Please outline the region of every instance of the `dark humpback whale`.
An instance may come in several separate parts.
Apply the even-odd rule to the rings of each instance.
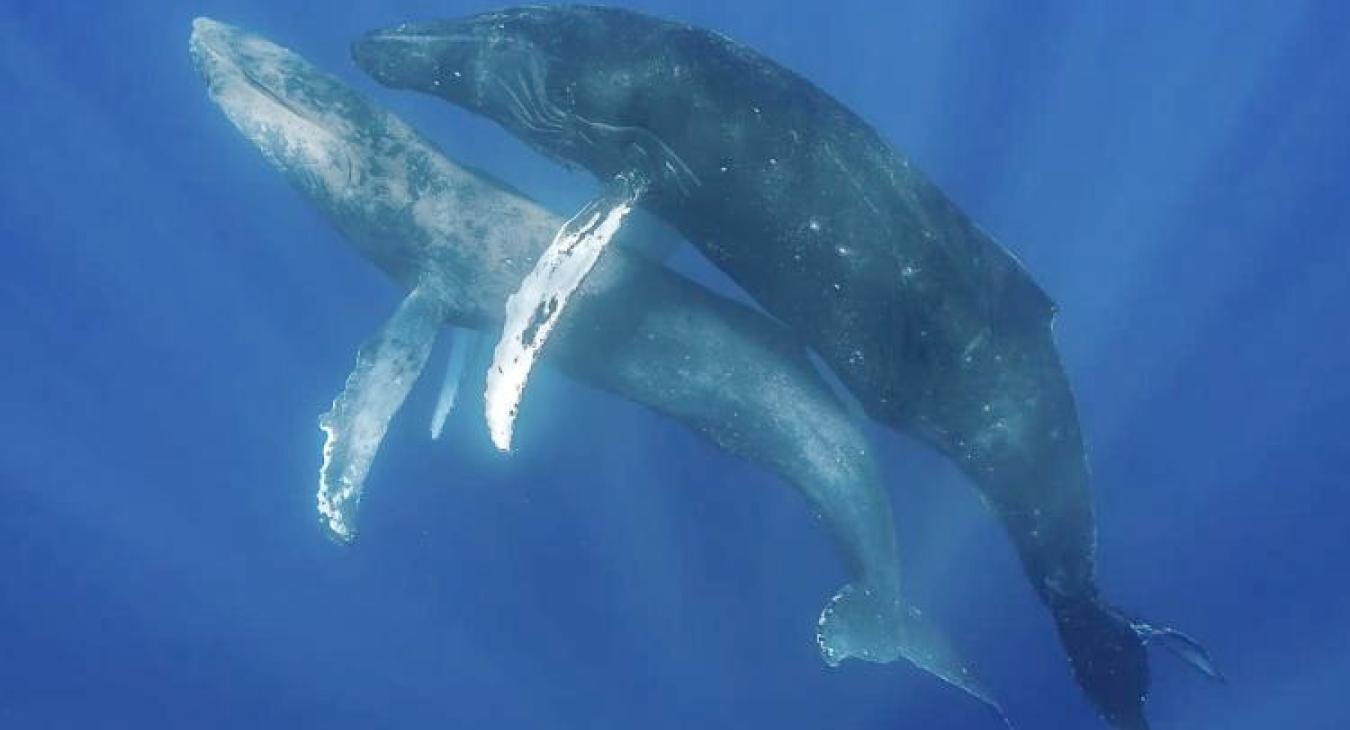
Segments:
[[[408,24],[369,33],[352,46],[356,63],[384,85],[427,92],[487,116],[548,156],[589,169],[603,181],[636,177],[644,183],[640,203],[667,220],[768,310],[810,343],[875,419],[926,442],[952,459],[967,474],[1010,535],[1036,593],[1052,613],[1077,681],[1109,724],[1131,730],[1148,727],[1142,710],[1150,679],[1144,643],[1161,631],[1129,618],[1103,600],[1097,585],[1095,522],[1083,441],[1073,397],[1051,335],[1055,306],[1014,257],[977,226],[862,119],[816,86],[753,50],[714,32],[610,7],[555,6],[514,8],[454,21]],[[1196,645],[1183,655],[1204,657]]]
[[[248,140],[409,296],[386,326],[360,349],[356,368],[322,423],[328,437],[318,496],[321,524],[336,539],[351,543],[365,478],[387,427],[419,375],[441,324],[489,331],[500,327],[503,302],[531,265],[561,219],[486,176],[449,161],[410,127],[295,54],[262,38],[214,21],[198,19],[189,47],[214,101]],[[622,248],[605,258],[588,281],[545,359],[579,381],[613,392],[680,421],[726,450],[778,474],[800,491],[837,540],[850,572],[850,581],[822,612],[817,637],[822,653],[834,663],[849,655],[883,662],[902,657],[999,709],[940,633],[902,600],[891,509],[863,434],[783,326]],[[466,348],[458,347],[432,425],[435,434],[457,386]]]

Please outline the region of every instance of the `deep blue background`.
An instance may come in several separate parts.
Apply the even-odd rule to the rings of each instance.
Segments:
[[[340,387],[359,343],[391,312],[400,296],[274,173],[208,101],[185,50],[191,17],[201,13],[246,26],[299,51],[405,114],[457,157],[479,163],[564,210],[586,198],[593,181],[560,172],[493,127],[437,102],[375,88],[347,61],[346,44],[366,28],[490,6],[427,0],[35,3],[0,8],[0,727],[994,728],[977,706],[903,665],[823,667],[811,639],[817,612],[844,575],[797,495],[669,422],[548,373],[531,392],[513,459],[493,455],[473,405],[455,416],[446,443],[426,440],[434,376],[412,395],[374,468],[358,546],[345,550],[321,536],[312,507],[321,438],[315,422]],[[634,6],[723,30],[795,68],[860,112],[1023,259],[1063,309],[1056,331],[1079,397],[1097,481],[1104,588],[1124,607],[1202,637],[1231,679],[1213,687],[1159,655],[1151,714],[1158,728],[1350,728],[1350,522],[1346,414],[1350,404],[1350,17],[1342,3],[900,3],[668,1]],[[911,592],[947,625],[1023,728],[1097,728],[1004,539],[954,470],[905,439],[877,432],[901,527]],[[685,251],[680,265],[708,273]]]

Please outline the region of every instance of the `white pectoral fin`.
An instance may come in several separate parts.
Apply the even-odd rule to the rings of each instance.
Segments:
[[[355,515],[362,495],[365,479],[392,417],[402,404],[423,368],[443,319],[443,310],[438,298],[423,287],[417,287],[400,305],[395,313],[378,332],[360,347],[355,368],[348,377],[343,390],[320,420],[320,427],[326,434],[317,498],[317,508],[323,525],[332,537],[347,544],[355,539]]]
[[[481,336],[476,331],[454,326],[450,331],[451,345],[447,367],[432,419],[430,430],[432,439],[439,439],[447,419],[453,410],[468,375],[469,365],[480,345]]]
[[[485,399],[486,420],[493,443],[500,450],[509,452],[515,418],[529,375],[541,349],[557,323],[569,299],[592,269],[645,188],[625,177],[619,177],[607,192],[590,203],[561,227],[532,270],[506,302],[504,327],[488,372]]]

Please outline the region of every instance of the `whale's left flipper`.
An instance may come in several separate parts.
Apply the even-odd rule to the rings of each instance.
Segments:
[[[842,588],[830,601],[820,615],[817,627],[817,644],[826,663],[834,667],[849,657],[876,662],[889,662],[901,658],[961,690],[988,706],[1008,728],[1012,726],[1003,709],[991,692],[968,668],[943,632],[929,622],[917,608],[902,605],[897,599],[886,597],[888,592],[873,590],[861,584],[850,583]]]
[[[355,513],[361,499],[365,478],[393,415],[402,404],[422,370],[443,320],[443,310],[439,298],[427,287],[419,286],[410,293],[387,323],[359,349],[356,367],[348,377],[344,389],[320,420],[320,427],[326,434],[317,500],[317,507],[322,523],[330,535],[341,542],[349,543],[355,540]]]

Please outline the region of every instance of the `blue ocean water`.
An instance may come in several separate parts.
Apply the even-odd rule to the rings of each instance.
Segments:
[[[370,480],[360,543],[344,548],[323,537],[312,509],[322,436],[315,424],[351,369],[356,348],[393,310],[401,295],[276,174],[210,103],[186,50],[191,18],[206,14],[266,35],[326,67],[415,123],[453,156],[488,169],[560,210],[574,209],[595,190],[589,177],[562,172],[492,126],[437,101],[378,88],[350,63],[347,46],[362,31],[407,19],[464,15],[493,3],[224,1],[188,3],[5,3],[0,15],[0,613],[0,727],[996,728],[981,708],[906,665],[821,664],[811,635],[820,606],[844,578],[843,566],[795,492],[646,410],[541,371],[509,459],[492,452],[475,405],[456,413],[442,442],[426,439],[436,377],[420,384],[391,429]],[[666,2],[629,5],[723,31],[801,72],[863,115],[1021,259],[1062,308],[1056,330],[1092,451],[1104,591],[1131,612],[1181,627],[1207,644],[1229,680],[1215,687],[1158,654],[1149,711],[1156,728],[1350,728],[1343,694],[1350,681],[1350,453],[1344,444],[1350,383],[1350,12],[1342,3],[1061,3]],[[1003,536],[959,473],[918,444],[874,428],[896,512],[910,593],[949,629],[1022,728],[1100,728],[1072,681],[1051,627]],[[681,251],[677,265],[726,287],[693,252]]]

